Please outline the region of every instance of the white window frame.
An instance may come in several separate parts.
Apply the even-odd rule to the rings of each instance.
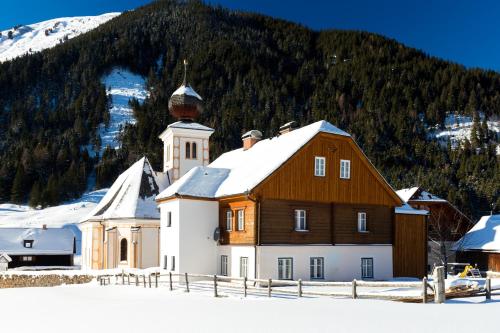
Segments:
[[[310,260],[310,278],[313,279],[324,279],[324,257],[311,257]]]
[[[233,213],[231,209],[228,209],[226,212],[226,231],[232,231],[232,229]]]
[[[228,256],[226,255],[221,255],[221,269],[220,269],[222,277],[223,276],[228,276]]]
[[[373,279],[374,277],[374,262],[373,258],[361,258],[361,275],[362,279]]]
[[[241,209],[237,210],[237,230],[240,231],[244,231],[245,229],[245,218],[244,209]]]
[[[240,277],[248,277],[248,257],[240,257]]]
[[[293,280],[293,258],[291,257],[284,257],[282,258],[278,258],[278,279],[281,280]]]
[[[367,216],[366,212],[358,212],[358,217],[357,222],[358,228],[358,232],[368,232],[367,227]]]
[[[318,177],[325,177],[326,171],[326,158],[321,156],[315,156],[315,162],[314,175]]]
[[[172,226],[172,213],[173,212],[169,211],[167,213],[167,225],[165,226],[170,227]]]
[[[298,231],[307,231],[307,215],[306,210],[300,209],[295,209],[294,212],[295,226],[295,230]]]
[[[350,179],[351,174],[350,173],[350,169],[351,161],[349,160],[345,160],[341,159],[340,162],[340,178],[343,179]]]

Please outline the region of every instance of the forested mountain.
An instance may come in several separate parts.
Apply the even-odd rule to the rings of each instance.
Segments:
[[[88,175],[96,168],[98,186],[109,185],[121,171],[145,154],[157,169],[161,169],[162,145],[158,136],[172,120],[168,114],[167,100],[182,80],[182,58],[190,61],[189,80],[205,101],[205,110],[200,121],[216,129],[212,139],[212,159],[224,152],[241,146],[241,133],[251,129],[260,129],[267,136],[274,135],[281,124],[294,119],[302,125],[321,119],[326,119],[352,134],[371,160],[395,188],[418,185],[453,202],[470,215],[477,216],[489,210],[491,202],[498,202],[500,174],[493,136],[479,115],[484,113],[485,119],[500,114],[500,74],[491,71],[467,70],[462,66],[437,59],[392,40],[370,33],[350,31],[314,31],[296,24],[260,15],[234,12],[197,2],[159,1],[120,16],[85,34],[70,40],[60,46],[0,64],[0,201],[29,202],[33,205],[51,205],[81,194],[85,189]],[[99,123],[109,121],[109,102],[99,78],[119,65],[147,77],[147,85],[150,95],[143,104],[132,100],[136,124],[125,127],[121,138],[123,146],[119,151],[107,149],[100,162],[81,148],[89,143],[99,145],[96,128]],[[456,150],[441,146],[428,135],[427,127],[442,126],[447,111],[457,111],[474,117],[473,138]]]

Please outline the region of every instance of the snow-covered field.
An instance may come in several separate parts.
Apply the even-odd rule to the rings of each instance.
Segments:
[[[0,312],[7,320],[2,322],[2,331],[13,332],[115,332],[179,331],[184,332],[392,332],[451,332],[482,331],[493,332],[498,324],[497,315],[500,311],[500,296],[495,296],[487,303],[483,297],[451,300],[444,304],[414,304],[386,301],[345,299],[322,297],[318,298],[274,297],[270,298],[251,296],[245,299],[240,295],[214,298],[210,291],[185,293],[181,290],[170,291],[166,288],[149,288],[113,285],[103,287],[94,282],[90,284],[42,288],[0,289]]]
[[[58,18],[28,25],[22,25],[16,28],[12,28],[1,32],[0,41],[0,62],[6,61],[28,53],[38,52],[44,49],[54,47],[66,39],[70,39],[75,37],[95,28],[120,14],[121,13],[109,13],[97,16],[88,16],[76,17]],[[13,38],[9,38],[9,31],[11,32]]]

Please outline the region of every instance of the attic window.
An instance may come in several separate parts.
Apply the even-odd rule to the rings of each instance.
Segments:
[[[24,247],[27,248],[32,248],[33,246],[33,240],[24,240]]]

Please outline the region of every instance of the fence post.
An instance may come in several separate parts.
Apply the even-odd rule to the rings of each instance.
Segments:
[[[124,282],[124,271],[122,268],[122,275],[121,273],[122,281],[122,285],[126,284]]]
[[[151,281],[151,272],[148,276],[148,282],[149,288],[151,288],[151,284],[152,286]]]
[[[271,297],[271,289],[272,279],[268,279],[268,297]]]
[[[155,288],[158,288],[158,278],[159,272],[155,272]]]
[[[115,274],[115,285],[118,284],[118,274]]]
[[[108,285],[112,284],[111,283],[110,280],[110,276],[108,276]]]
[[[185,278],[186,288],[186,292],[187,292],[191,291],[189,290],[189,286],[188,273],[185,273]]]
[[[245,275],[243,282],[244,293],[244,297],[247,297],[247,278]]]
[[[130,273],[128,273],[127,278],[127,282],[129,286],[130,284]]]
[[[491,281],[490,277],[487,277],[485,281],[486,300],[491,300]]]
[[[172,272],[169,272],[169,288],[171,292],[173,290],[172,283]]]
[[[298,296],[299,298],[302,297],[302,281],[300,278],[298,281]]]
[[[135,274],[135,283],[137,287],[139,284],[139,278],[137,274]]]
[[[217,275],[215,275],[213,276],[214,288],[214,297],[218,297],[217,286]]]
[[[444,303],[445,299],[445,288],[444,273],[444,269],[446,269],[442,266],[439,266],[434,269],[433,275],[434,285],[434,302],[438,304],[443,303]]]
[[[357,292],[356,288],[357,288],[356,280],[355,278],[352,282],[352,298],[355,299],[357,298]]]
[[[144,273],[143,275],[143,285],[145,289],[146,287],[146,281]]]
[[[422,302],[423,304],[427,303],[427,278],[425,277],[423,277],[422,282]]]

